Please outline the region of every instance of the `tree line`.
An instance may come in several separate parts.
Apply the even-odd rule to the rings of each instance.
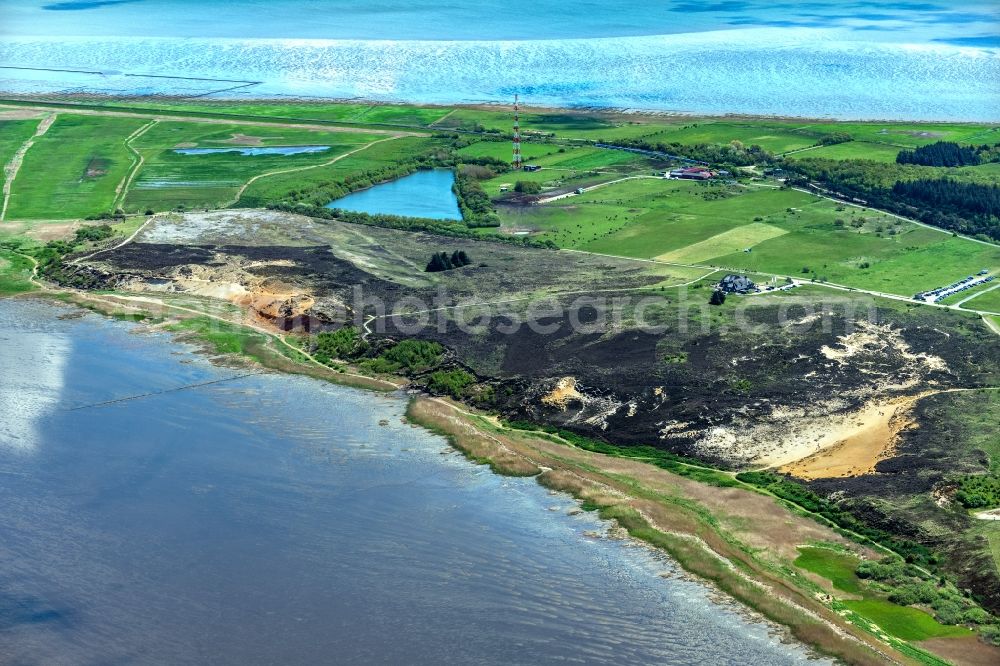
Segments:
[[[903,150],[898,153],[896,160],[897,164],[911,164],[936,167],[948,167],[973,166],[990,162],[1000,161],[1000,143],[991,146],[987,144],[979,146],[961,146],[954,142],[939,141],[934,143],[918,147],[912,150]]]
[[[774,161],[774,156],[759,145],[746,146],[740,141],[733,141],[727,144],[711,144],[707,143],[685,144],[674,142],[668,143],[656,141],[648,138],[619,138],[609,143],[613,145],[669,154],[693,160],[717,164],[737,166],[748,166],[758,164],[768,164]]]
[[[873,207],[882,209],[954,232],[978,237],[984,240],[1000,240],[1000,189],[997,185],[958,181],[954,179],[937,177],[934,169],[915,165],[903,165],[862,160],[830,160],[812,158],[786,162],[785,167],[793,175],[788,181],[790,185],[807,185],[813,180],[845,196],[859,199]]]

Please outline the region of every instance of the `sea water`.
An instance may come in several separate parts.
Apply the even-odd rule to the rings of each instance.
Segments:
[[[810,2],[643,0],[624,2],[500,1],[444,3],[421,0],[386,0],[375,5],[344,0],[249,0],[222,2],[183,0],[1,0],[0,90],[28,93],[168,94],[213,99],[292,98],[326,97],[447,104],[508,102],[516,91],[530,104],[570,107],[591,106],[701,113],[732,113],[839,118],[980,121],[1000,121],[1000,30],[994,1],[980,0],[955,6],[939,2]]]
[[[450,450],[443,438],[404,423],[405,396],[364,392],[307,378],[213,366],[191,348],[158,333],[63,306],[22,299],[0,302],[0,663],[276,664],[377,663],[796,664],[809,660],[802,646],[781,642],[771,629],[711,600],[707,587],[681,577],[671,562],[627,541],[587,537],[607,527],[591,513],[568,515],[577,505],[567,496],[550,494],[532,479],[501,478]]]

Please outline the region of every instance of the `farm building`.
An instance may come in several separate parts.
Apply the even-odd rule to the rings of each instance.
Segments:
[[[725,293],[735,293],[744,294],[754,292],[758,290],[758,286],[745,276],[734,274],[728,274],[718,284],[717,288]]]
[[[671,178],[675,178],[701,180],[707,180],[712,178],[714,174],[707,167],[695,166],[693,167],[687,167],[670,171],[669,174]]]

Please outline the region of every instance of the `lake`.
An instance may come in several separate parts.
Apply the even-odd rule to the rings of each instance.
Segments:
[[[608,527],[590,513],[569,515],[577,503],[532,481],[499,477],[450,450],[442,438],[402,422],[406,396],[368,393],[306,378],[215,366],[166,335],[55,304],[23,299],[0,301],[0,506],[0,663],[275,664],[354,663],[448,664],[636,663],[803,664],[809,654],[727,606],[713,603],[708,589],[695,581],[659,575],[678,571],[670,561],[626,541],[585,536]]]
[[[285,155],[308,154],[323,152],[329,150],[330,146],[312,145],[302,145],[298,146],[241,147],[221,148],[186,148],[172,149],[175,154],[190,155],[236,153],[245,156],[268,155]]]
[[[371,214],[383,214],[447,220],[461,220],[462,216],[452,189],[455,179],[453,171],[442,169],[418,171],[410,175],[353,193],[329,203],[326,207]]]

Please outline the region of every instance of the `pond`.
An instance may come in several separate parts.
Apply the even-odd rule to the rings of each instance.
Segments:
[[[246,156],[267,155],[289,155],[319,153],[329,150],[331,146],[317,145],[302,145],[298,146],[238,147],[214,148],[176,148],[172,152],[183,155],[194,155],[236,153]]]
[[[408,176],[347,195],[330,203],[326,207],[371,214],[384,214],[446,220],[462,220],[457,200],[452,190],[452,186],[455,180],[453,171],[441,169],[419,171]]]

